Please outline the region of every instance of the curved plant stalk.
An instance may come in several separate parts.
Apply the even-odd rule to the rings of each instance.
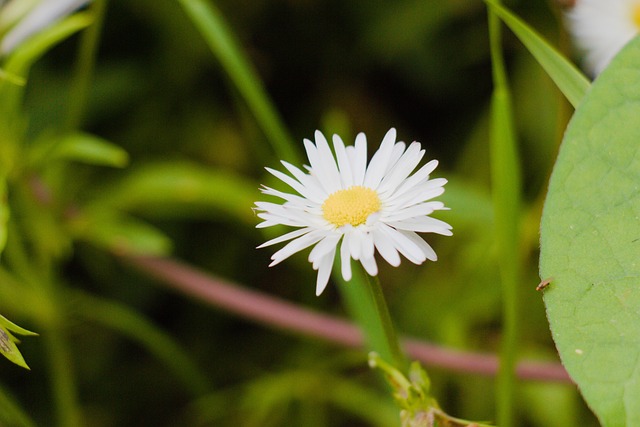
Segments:
[[[490,148],[493,201],[496,226],[495,230],[500,262],[499,266],[501,277],[503,297],[501,360],[497,386],[497,423],[503,427],[513,426],[514,421],[514,403],[516,376],[516,366],[518,335],[518,286],[520,271],[519,240],[520,236],[519,226],[520,206],[520,171],[510,95],[501,44],[501,23],[494,11],[489,9],[489,22],[490,46],[493,70],[494,89],[492,98]]]
[[[257,74],[235,40],[231,31],[227,26],[221,14],[212,3],[202,0],[178,0],[186,13],[203,36],[206,42],[223,67],[254,115],[256,120],[266,136],[278,158],[291,162],[295,164],[300,163],[298,153],[294,146],[293,141],[281,119],[275,107],[271,102]]]

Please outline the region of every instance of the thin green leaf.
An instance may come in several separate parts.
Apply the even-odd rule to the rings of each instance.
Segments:
[[[270,101],[258,75],[238,45],[222,16],[213,3],[202,0],[178,0],[186,13],[203,36],[206,42],[229,76],[246,102],[279,158],[298,164],[299,155],[294,148],[293,141],[281,120],[274,105]]]
[[[502,317],[503,329],[497,387],[497,424],[508,426],[514,424],[514,400],[516,376],[515,371],[519,332],[519,302],[518,289],[521,267],[521,259],[519,255],[520,233],[519,229],[521,196],[521,176],[511,97],[502,50],[502,34],[500,22],[497,15],[489,10],[489,26],[494,90],[492,95],[490,144],[491,182],[495,220],[495,238],[498,251],[502,293]]]
[[[38,334],[23,328],[10,321],[6,318],[0,314],[0,327],[4,327],[7,330],[21,335],[28,336],[37,336]]]
[[[0,385],[0,425],[14,427],[36,427],[35,423],[19,405],[15,398],[4,387]]]
[[[19,342],[4,326],[0,325],[0,353],[4,356],[9,360],[17,365],[30,370],[23,357],[17,347],[15,343]]]
[[[127,165],[129,159],[127,152],[118,146],[108,141],[93,135],[82,133],[72,133],[64,137],[58,144],[52,153],[50,157],[77,161],[88,164],[117,167],[123,167]]]
[[[12,52],[6,60],[4,66],[5,72],[18,76],[25,77],[29,68],[34,62],[55,45],[59,43],[75,33],[87,27],[92,21],[91,15],[86,13],[77,13],[39,32],[22,43],[19,48]]]
[[[136,255],[152,255],[156,256],[167,255],[171,250],[172,245],[171,240],[156,228],[144,222],[127,215],[100,209],[102,210],[86,210],[70,223],[71,231],[76,238],[84,240],[114,253]]]
[[[188,216],[209,216],[222,213],[237,221],[253,226],[256,222],[256,218],[251,209],[257,197],[257,185],[253,182],[229,172],[213,170],[194,163],[182,162],[148,164],[134,170],[124,179],[102,189],[91,203],[91,209],[116,209],[125,211],[142,213],[146,215],[175,217]]]
[[[14,76],[13,80],[26,77],[30,68],[33,63],[56,44],[91,24],[91,16],[86,13],[76,13],[29,38],[5,60],[3,69],[6,74]],[[21,110],[18,107],[25,87],[16,84],[8,80],[0,80],[0,113],[5,115],[4,120],[17,121],[16,112]]]
[[[590,83],[588,79],[569,61],[546,41],[534,30],[528,25],[507,9],[499,4],[494,0],[485,0],[493,12],[497,14],[516,35],[545,70],[561,91],[573,106],[577,107],[589,89]]]
[[[6,244],[8,230],[7,230],[10,213],[7,197],[6,180],[4,176],[0,176],[0,254],[2,253]]]
[[[595,82],[569,124],[551,179],[542,218],[541,237],[540,273],[543,279],[550,279],[550,284],[544,291],[544,298],[553,336],[564,366],[578,385],[585,399],[604,426],[640,426],[640,286],[640,200],[638,196],[640,176],[640,128],[637,124],[640,110],[640,38],[627,45]]]
[[[75,307],[84,317],[116,331],[137,342],[166,365],[178,379],[182,381],[186,388],[196,395],[200,395],[210,389],[209,385],[204,374],[194,363],[188,355],[172,338],[136,312],[119,303],[98,298],[82,292],[73,293],[73,298],[76,303]]]

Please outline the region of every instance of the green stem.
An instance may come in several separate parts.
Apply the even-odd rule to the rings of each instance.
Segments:
[[[61,326],[62,322],[58,322],[58,324],[50,326],[42,335],[48,350],[51,375],[52,388],[55,398],[58,421],[58,425],[62,427],[81,427],[80,412],[77,401],[77,395],[75,382],[72,370],[72,362]]]
[[[186,13],[200,32],[211,50],[217,58],[244,99],[259,125],[279,158],[295,163],[299,163],[299,157],[291,138],[277,112],[266,93],[256,72],[242,52],[220,13],[212,3],[204,0],[178,0]]]
[[[359,269],[354,269],[351,281],[347,283],[343,281],[339,273],[335,275],[341,283],[339,288],[348,311],[362,330],[369,350],[377,352],[383,359],[390,362],[395,367],[402,372],[406,371],[407,362],[400,346],[382,290],[378,277],[371,278],[367,273]]]
[[[70,92],[69,107],[65,125],[68,130],[78,129],[82,125],[83,114],[87,101],[92,78],[94,73],[95,63],[101,31],[106,9],[107,0],[94,0],[91,7],[94,20],[91,26],[86,29],[83,33],[80,42],[79,50]]]
[[[514,401],[516,377],[516,365],[518,338],[518,293],[517,288],[520,269],[519,245],[520,172],[510,96],[501,44],[501,26],[498,16],[489,9],[489,28],[494,87],[492,102],[491,143],[491,166],[496,240],[498,248],[503,296],[503,311],[502,316],[503,330],[500,366],[497,385],[497,421],[499,426],[506,427],[514,425]]]

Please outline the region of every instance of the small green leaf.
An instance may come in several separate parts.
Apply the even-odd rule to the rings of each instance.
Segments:
[[[16,345],[17,340],[4,327],[0,326],[0,353],[13,363],[26,369],[30,369],[26,363],[23,357],[18,349]]]
[[[70,223],[72,234],[77,238],[91,243],[117,254],[159,256],[168,254],[171,250],[172,244],[169,238],[156,228],[144,222],[127,215],[109,211],[85,211]]]
[[[30,369],[21,354],[16,345],[20,341],[12,335],[10,331],[12,331],[18,334],[32,336],[37,334],[22,328],[0,315],[0,351],[7,359],[16,364],[27,369]]]
[[[552,278],[550,284],[543,292],[553,336],[564,365],[579,387],[585,399],[604,426],[640,426],[640,287],[640,127],[637,120],[640,114],[640,38],[631,42],[599,77],[576,112],[567,130],[551,179],[542,219],[541,234],[540,274],[543,279]]]
[[[546,41],[533,29],[503,6],[499,5],[495,0],[485,0],[489,6],[505,23],[516,35],[538,62],[545,70],[561,91],[573,106],[577,107],[589,89],[590,85],[589,80],[569,61]]]
[[[144,215],[177,217],[186,216],[209,216],[221,213],[251,226],[255,225],[256,219],[251,209],[257,197],[257,184],[229,171],[213,170],[194,163],[182,162],[170,162],[149,164],[134,170],[123,179],[97,193],[91,204],[91,209],[115,209],[123,211],[144,213]]]
[[[0,315],[0,327],[6,328],[5,329],[24,336],[37,336],[38,334],[34,332],[30,331],[19,326],[5,318],[4,316]]]
[[[58,144],[51,155],[58,158],[72,160],[88,164],[117,167],[123,167],[127,165],[129,159],[127,152],[118,146],[108,141],[93,135],[82,133],[74,133],[65,136]]]

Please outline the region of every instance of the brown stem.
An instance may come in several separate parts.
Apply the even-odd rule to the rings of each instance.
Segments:
[[[126,261],[175,290],[209,304],[237,314],[262,324],[270,325],[286,330],[323,339],[350,347],[363,347],[364,341],[361,332],[354,324],[336,317],[315,312],[277,298],[258,292],[247,289],[217,278],[178,261],[166,258],[127,256]],[[495,355],[457,351],[406,337],[402,342],[407,354],[429,366],[483,375],[495,375],[498,368],[498,359]],[[572,382],[562,366],[556,363],[528,362],[520,362],[517,368],[519,378],[542,381]]]

